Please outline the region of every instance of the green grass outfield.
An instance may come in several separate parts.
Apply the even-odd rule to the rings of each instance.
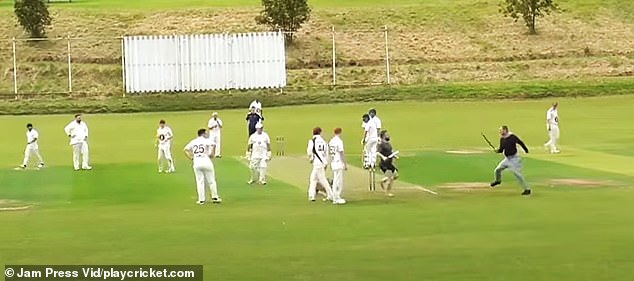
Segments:
[[[85,115],[90,131],[93,172],[72,172],[70,150],[62,128],[73,116],[0,116],[4,135],[0,153],[0,199],[6,204],[33,206],[28,211],[0,212],[0,264],[205,264],[205,280],[553,280],[562,281],[630,280],[634,247],[634,219],[630,213],[634,195],[634,127],[633,96],[560,100],[562,155],[547,155],[541,147],[546,138],[544,119],[550,100],[489,102],[400,102],[381,104],[351,104],[265,108],[266,128],[271,136],[285,135],[290,156],[272,163],[305,163],[274,168],[276,176],[265,189],[246,185],[247,167],[233,156],[243,155],[246,135],[243,110],[220,111],[226,125],[223,140],[225,158],[216,161],[219,188],[225,202],[220,206],[196,206],[193,172],[180,150],[212,112]],[[301,155],[312,127],[319,124],[329,133],[335,126],[343,126],[348,153],[357,154],[360,147],[360,114],[374,105],[404,156],[398,161],[403,181],[435,190],[439,197],[417,190],[397,190],[393,200],[364,190],[365,178],[347,178],[346,197],[350,203],[344,206],[306,202],[305,186],[296,184],[309,164],[292,157]],[[480,136],[481,130],[496,140],[496,127],[506,124],[527,142],[532,151],[525,159],[525,173],[536,194],[525,199],[511,175],[505,174],[506,182],[497,190],[478,187],[448,188],[448,183],[487,183],[500,156],[489,153]],[[156,174],[153,138],[156,123],[164,117],[175,131],[176,174]],[[25,123],[32,121],[41,133],[40,149],[49,167],[42,170],[13,171],[23,156]],[[484,152],[466,155],[448,154],[446,150],[472,150]],[[585,186],[555,180],[589,181]]]

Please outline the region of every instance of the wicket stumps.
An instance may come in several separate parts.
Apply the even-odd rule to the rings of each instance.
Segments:
[[[285,154],[285,137],[283,136],[277,136],[276,139],[276,155],[279,156],[284,156]]]
[[[376,170],[374,166],[370,166],[368,170],[369,174],[369,191],[375,191],[376,189],[376,181],[375,176]]]

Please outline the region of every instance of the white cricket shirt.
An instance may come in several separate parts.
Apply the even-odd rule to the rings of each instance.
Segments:
[[[27,143],[33,144],[37,144],[37,139],[39,138],[39,134],[38,133],[35,129],[31,129],[29,132],[27,129],[26,135],[27,139]]]
[[[382,123],[379,117],[377,116],[375,116],[373,117],[369,120],[375,123],[375,126],[378,131],[379,130],[382,128]]]
[[[210,157],[212,149],[215,145],[215,144],[211,139],[203,137],[197,137],[191,141],[185,146],[185,150],[190,151],[193,155],[193,162],[194,166],[203,165],[213,165]]]
[[[344,144],[342,140],[339,136],[335,136],[330,140],[329,145],[329,147],[331,159],[331,167],[333,170],[340,169],[344,169],[343,160],[340,154],[344,152]]]
[[[558,126],[559,121],[558,116],[558,110],[551,107],[547,112],[547,121],[550,126]]]
[[[378,131],[375,122],[370,121],[366,123],[365,122],[364,131],[366,132],[366,136],[365,137],[366,142],[377,141],[378,141]]]
[[[208,128],[210,129],[210,133],[213,134],[219,134],[221,131],[221,127],[223,124],[222,120],[218,118],[214,119],[215,118],[211,118],[208,122]]]
[[[173,135],[172,129],[167,126],[166,126],[162,128],[159,127],[157,130],[157,137],[159,141],[159,145],[170,145]]]
[[[64,129],[66,134],[71,136],[70,143],[72,145],[85,141],[85,140],[88,136],[88,129],[87,124],[83,121],[82,120],[79,124],[77,121],[73,120]]]
[[[261,102],[257,102],[255,99],[254,101],[252,101],[249,107],[249,109],[254,108],[255,108],[258,113],[261,113],[262,109],[262,104]]]
[[[249,137],[249,145],[251,145],[252,149],[251,153],[251,157],[257,159],[263,159],[267,157],[268,151],[268,147],[270,143],[270,139],[267,133],[263,131],[260,135],[256,132]]]
[[[323,168],[328,164],[328,143],[319,135],[315,135],[312,139],[308,141],[307,152],[308,156],[312,159],[314,167]]]

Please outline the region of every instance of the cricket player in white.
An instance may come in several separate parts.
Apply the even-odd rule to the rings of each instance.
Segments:
[[[255,109],[255,111],[258,115],[262,116],[262,103],[258,100],[260,99],[255,99],[255,100],[251,102],[249,106],[249,110]]]
[[[377,130],[377,134],[379,134],[381,130],[382,126],[382,123],[380,119],[377,115],[376,109],[372,108],[371,108],[368,113],[368,114],[370,117],[370,121],[374,122]]]
[[[198,137],[189,142],[184,149],[186,156],[193,161],[193,169],[195,174],[196,180],[198,198],[197,203],[200,205],[204,204],[206,200],[206,186],[209,186],[211,193],[211,203],[221,203],[222,201],[218,194],[214,168],[212,160],[214,153],[215,144],[210,140],[206,129],[200,129],[197,133]]]
[[[75,114],[75,120],[71,121],[65,128],[65,133],[69,136],[70,140],[70,144],[73,148],[73,162],[75,170],[80,170],[80,168],[86,170],[90,170],[93,168],[89,165],[89,161],[88,134],[88,127],[82,119],[82,114]]]
[[[327,196],[327,200],[332,200],[334,203],[334,196],[330,185],[326,177],[326,168],[328,164],[328,144],[321,136],[322,129],[318,127],[313,129],[313,135],[312,139],[308,141],[307,151],[308,157],[313,166],[313,168],[309,178],[308,199],[311,201],[315,201],[317,183],[326,189]]]
[[[166,126],[165,120],[160,120],[159,124],[159,128],[157,130],[157,136],[158,158],[158,172],[161,173],[164,171],[168,173],[175,172],[174,162],[171,153],[171,145],[173,137],[173,133],[170,127]],[[166,161],[168,165],[167,169],[163,169],[164,165],[162,164]]]
[[[248,152],[247,156],[250,162],[251,177],[248,184],[252,184],[257,181],[260,185],[266,185],[266,175],[268,164],[271,158],[271,150],[270,139],[267,133],[263,131],[263,124],[259,122],[256,126],[256,132],[249,137],[248,146]]]
[[[365,125],[364,130],[364,137],[362,141],[364,145],[364,168],[374,168],[376,163],[377,155],[377,147],[379,139],[378,137],[378,133],[375,122],[371,122],[369,114],[363,114],[363,120]]]
[[[223,123],[221,119],[217,117],[219,113],[215,112],[212,115],[212,117],[208,122],[209,135],[211,140],[216,144],[214,157],[217,158],[221,158],[221,132],[223,127]]]
[[[27,140],[27,144],[26,146],[24,159],[22,164],[19,168],[26,169],[32,155],[34,155],[38,158],[39,162],[38,168],[44,167],[44,162],[39,152],[38,142],[39,136],[38,132],[34,129],[32,124],[28,123],[26,126],[27,130],[26,134]]]
[[[549,148],[550,153],[559,153],[560,151],[557,146],[558,141],[560,136],[559,126],[558,109],[557,111],[558,105],[556,101],[552,106],[552,107],[548,109],[546,117],[547,121],[547,128],[550,140],[544,145],[548,150]]]
[[[343,190],[344,180],[344,171],[347,170],[347,165],[345,156],[344,151],[344,145],[343,141],[341,137],[342,133],[342,129],[337,127],[334,131],[335,136],[330,140],[329,145],[331,160],[331,167],[333,174],[332,193],[333,191],[333,204],[345,204],[346,202],[341,196]]]

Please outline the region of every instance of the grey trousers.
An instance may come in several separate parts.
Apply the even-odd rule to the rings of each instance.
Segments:
[[[530,189],[530,188],[525,179],[522,173],[522,165],[521,158],[517,155],[505,157],[498,165],[495,169],[495,181],[501,182],[502,176],[502,171],[509,169],[513,173],[517,180],[524,189]]]

